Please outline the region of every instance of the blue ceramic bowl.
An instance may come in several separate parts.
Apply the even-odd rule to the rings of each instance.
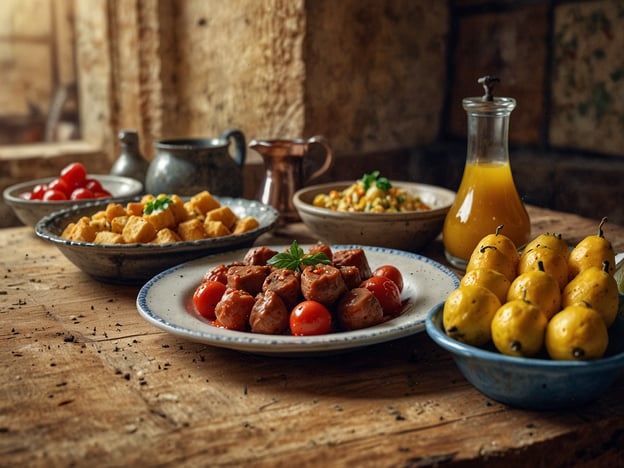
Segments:
[[[450,352],[457,366],[466,379],[485,395],[497,401],[511,406],[529,409],[555,409],[576,406],[596,399],[613,383],[624,367],[624,319],[620,313],[609,331],[609,347],[604,357],[598,360],[582,362],[556,361],[546,358],[522,358],[507,356],[496,351],[494,347],[480,348],[464,344],[446,335],[442,323],[443,303],[436,305],[429,313],[426,322],[426,332],[440,346]],[[623,298],[620,294],[620,309],[622,309]]]

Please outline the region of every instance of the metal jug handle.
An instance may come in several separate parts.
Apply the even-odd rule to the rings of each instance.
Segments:
[[[323,146],[325,150],[325,159],[321,167],[310,175],[305,181],[305,185],[306,184],[318,178],[329,170],[333,164],[334,160],[334,156],[333,151],[328,141],[324,136],[320,135],[315,135],[308,139],[307,142],[308,145],[315,143],[317,143]]]
[[[227,129],[221,134],[220,138],[229,142],[230,138],[234,140],[234,153],[233,158],[236,164],[241,168],[244,164],[246,156],[246,144],[245,137],[243,132],[237,129]]]

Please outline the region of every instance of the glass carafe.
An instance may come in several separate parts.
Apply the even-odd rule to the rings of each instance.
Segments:
[[[491,93],[494,79],[487,77],[479,79],[486,89],[486,96],[466,98],[462,101],[468,117],[468,137],[466,162],[462,179],[455,200],[446,217],[443,230],[443,240],[446,258],[455,267],[465,269],[471,253],[482,238],[488,234],[495,233],[498,226],[503,225],[501,233],[512,239],[518,248],[527,243],[530,236],[530,222],[529,217],[515,186],[510,165],[508,149],[508,131],[510,114],[517,104],[513,98],[493,97]]]

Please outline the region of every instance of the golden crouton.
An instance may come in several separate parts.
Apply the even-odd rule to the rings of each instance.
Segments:
[[[194,209],[194,210],[204,215],[208,212],[215,209],[220,207],[220,203],[207,191],[203,191],[193,196],[189,201],[189,203]]]
[[[107,205],[106,212],[106,217],[109,222],[110,222],[115,218],[119,216],[123,216],[126,215],[126,211],[124,207],[120,204],[114,203],[110,203]]]
[[[96,232],[103,231],[109,231],[109,224],[106,218],[98,218],[92,217],[90,221],[90,225],[94,228]]]
[[[175,227],[176,223],[174,215],[172,210],[168,206],[168,208],[160,210],[153,211],[152,213],[143,215],[144,219],[151,223],[157,231],[166,228],[170,228]]]
[[[151,201],[153,201],[156,197],[152,194],[146,194],[143,196],[142,197],[140,202],[145,205],[146,204]]]
[[[194,218],[183,222],[178,225],[178,235],[185,241],[189,241],[202,239],[206,237],[205,231],[202,222],[198,218]]]
[[[260,225],[259,221],[255,218],[251,216],[247,216],[247,217],[240,219],[236,222],[235,226],[232,232],[234,234],[238,234],[246,232],[259,227]]]
[[[69,239],[71,235],[71,233],[74,228],[76,224],[77,223],[69,223],[64,229],[61,235],[62,238]]]
[[[126,205],[126,209],[124,214],[125,214],[129,216],[133,215],[136,216],[142,216],[143,214],[144,208],[144,204],[139,202],[128,202]]]
[[[121,233],[125,243],[147,243],[152,241],[156,236],[156,231],[152,224],[151,224],[141,216],[128,216],[128,219]]]
[[[83,217],[79,219],[71,229],[67,237],[65,238],[76,241],[89,242],[93,242],[96,235],[96,231],[94,227],[90,223],[90,217]]]
[[[168,228],[165,228],[158,231],[156,237],[152,242],[153,243],[161,244],[172,243],[178,242],[182,240],[175,231]]]
[[[91,216],[91,219],[94,220],[102,220],[106,221],[106,211],[102,210],[100,210]]]
[[[184,201],[180,196],[176,195],[172,195],[170,198],[172,201],[170,208],[173,212],[176,224],[178,224],[189,219],[189,214],[185,208]]]
[[[123,244],[124,242],[123,235],[109,231],[101,231],[97,233],[93,242],[97,244]]]
[[[121,234],[129,218],[128,216],[124,215],[122,216],[118,216],[112,219],[110,223],[112,232]]]
[[[231,230],[238,219],[234,212],[227,206],[222,206],[222,207],[214,209],[206,213],[206,221],[221,221],[227,228]]]
[[[220,221],[216,221],[206,220],[203,225],[207,237],[222,237],[231,234],[231,231]]]

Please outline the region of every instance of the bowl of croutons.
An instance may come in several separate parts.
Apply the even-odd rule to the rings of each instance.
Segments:
[[[279,214],[273,207],[254,200],[216,196],[204,191],[190,197],[181,197],[177,195],[149,195],[113,201],[94,201],[81,206],[59,211],[44,217],[35,225],[35,232],[39,237],[55,244],[64,255],[79,268],[94,278],[105,282],[127,284],[141,284],[160,272],[172,266],[211,254],[251,246],[259,236],[275,227]]]

